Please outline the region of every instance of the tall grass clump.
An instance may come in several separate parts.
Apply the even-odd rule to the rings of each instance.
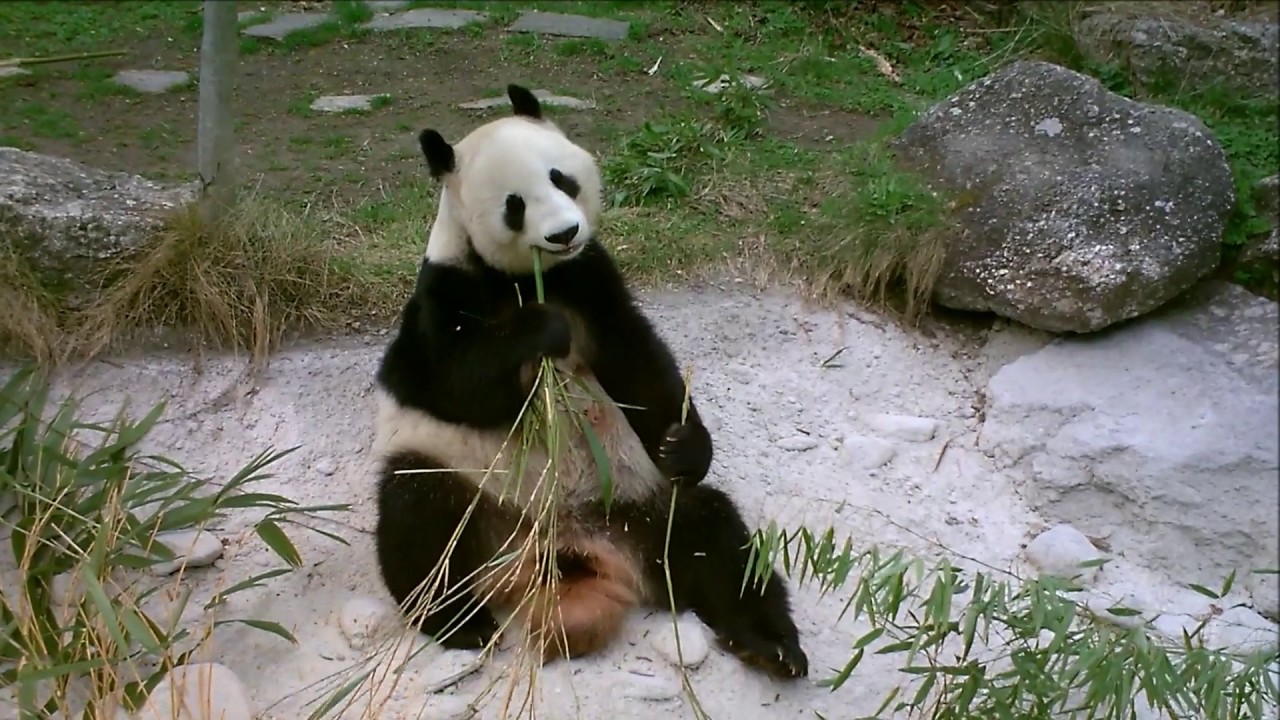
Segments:
[[[898,310],[904,319],[918,318],[927,307],[955,228],[947,220],[953,204],[927,186],[918,175],[898,167],[883,142],[866,142],[851,148],[839,174],[829,174],[813,180],[816,210],[805,214],[803,232],[776,232],[768,242],[778,264],[821,296],[846,296],[876,307]]]
[[[370,282],[355,263],[346,262],[336,234],[336,219],[298,212],[251,195],[237,202],[219,226],[204,224],[194,203],[176,210],[157,234],[138,252],[105,267],[98,281],[101,291],[91,306],[76,316],[71,332],[79,353],[91,357],[128,336],[162,327],[185,330],[214,347],[248,351],[260,362],[290,330],[332,330],[347,326],[353,315],[394,305],[395,283]]]
[[[78,403],[73,397],[51,404],[45,376],[31,369],[21,369],[0,388],[0,537],[10,552],[0,552],[0,687],[13,692],[20,718],[102,718],[138,709],[170,668],[184,664],[218,626],[238,622],[294,642],[290,633],[279,624],[249,617],[219,617],[218,610],[227,598],[300,566],[301,557],[283,527],[319,511],[340,510],[343,506],[303,507],[277,494],[251,491],[253,485],[269,477],[268,468],[291,451],[261,453],[223,483],[199,479],[168,458],[140,453],[137,447],[160,418],[164,406],[155,406],[138,422],[121,413],[108,424],[80,420]],[[198,610],[201,627],[184,626],[181,619],[190,607],[191,588],[148,570],[178,558],[164,541],[166,534],[199,528],[231,511],[261,511],[254,527],[258,537],[284,560],[286,565],[238,580],[220,590]]]
[[[1210,720],[1261,720],[1278,707],[1276,647],[1239,652],[1207,647],[1202,633],[1205,622],[1177,639],[1165,639],[1139,620],[1139,611],[1120,605],[1101,609],[1082,603],[1075,594],[1083,588],[1054,577],[1027,579],[991,571],[967,572],[945,558],[930,565],[899,550],[887,554],[876,546],[859,552],[848,538],[841,544],[832,529],[818,535],[805,527],[790,533],[772,524],[754,536],[751,550],[757,563],[747,576],[763,580],[779,557],[787,575],[816,582],[823,594],[838,592],[847,597],[840,618],[865,622],[871,627],[854,641],[847,664],[821,683],[835,690],[844,685],[868,655],[897,656],[905,680],[886,695],[874,717],[964,720],[983,718],[1129,720],[1147,708],[1162,712],[1165,717]],[[1231,574],[1220,591],[1191,586],[1211,598],[1227,595],[1235,579]]]

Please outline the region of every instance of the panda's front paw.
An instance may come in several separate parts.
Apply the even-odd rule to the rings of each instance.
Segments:
[[[712,442],[709,432],[700,422],[681,424],[674,424],[669,427],[658,447],[658,464],[661,471],[677,485],[695,485],[704,479],[709,469],[712,457]]]
[[[533,359],[544,358],[561,359],[569,356],[572,340],[572,335],[568,319],[562,311],[557,308],[543,304],[526,305],[522,312],[523,316],[519,320],[529,342],[529,352]]]

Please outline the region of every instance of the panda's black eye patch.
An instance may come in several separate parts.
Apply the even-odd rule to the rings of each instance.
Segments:
[[[508,194],[505,201],[504,218],[505,225],[513,232],[521,232],[524,227],[526,205],[524,200],[519,194]]]
[[[550,180],[555,187],[570,197],[576,199],[580,191],[580,186],[574,178],[563,173],[557,169],[550,170]]]

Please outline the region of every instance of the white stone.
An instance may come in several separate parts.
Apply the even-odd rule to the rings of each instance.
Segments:
[[[1252,600],[1255,609],[1264,616],[1272,620],[1280,620],[1280,576],[1273,572],[1255,572],[1251,570],[1246,576],[1244,585]]]
[[[157,535],[156,539],[176,555],[175,559],[156,563],[150,570],[157,575],[169,575],[184,567],[188,569],[209,566],[223,554],[223,546],[219,538],[206,531],[176,531]]]
[[[187,84],[191,78],[187,72],[179,71],[145,70],[123,70],[113,77],[113,81],[117,84],[148,94],[160,94]]]
[[[1057,525],[1042,533],[1029,543],[1024,552],[1026,559],[1038,568],[1042,574],[1080,581],[1089,585],[1096,578],[1098,567],[1079,567],[1082,563],[1103,558],[1102,554],[1083,533],[1068,525]]]
[[[230,668],[219,663],[204,662],[175,666],[156,686],[134,720],[254,720],[256,712],[242,683]]]
[[[925,442],[933,438],[937,430],[938,423],[935,419],[921,417],[890,414],[878,414],[868,418],[868,425],[878,434],[884,437],[905,442]]]
[[[337,96],[322,96],[313,101],[310,107],[313,111],[334,113],[357,111],[367,111],[371,109],[374,98],[379,95],[339,95]]]
[[[30,71],[24,68],[17,66],[7,66],[3,67],[0,67],[0,78],[25,75],[30,74]]]
[[[1244,654],[1274,650],[1278,644],[1279,627],[1250,608],[1239,606],[1228,609],[1210,620],[1205,629],[1205,645],[1235,653]]]
[[[394,629],[397,618],[396,609],[387,602],[372,597],[360,596],[348,600],[339,611],[338,619],[340,630],[353,650],[362,651],[374,646],[388,631]]]
[[[706,632],[701,622],[695,618],[685,614],[678,617],[675,628],[669,621],[664,623],[662,627],[649,634],[649,641],[655,651],[674,666],[679,667],[681,654],[686,668],[698,667],[707,657],[710,650]],[[679,653],[677,650],[676,637],[677,627],[679,634]]]
[[[1076,598],[1092,615],[1100,621],[1124,628],[1134,628],[1142,625],[1147,621],[1144,617],[1146,607],[1142,600],[1133,594],[1125,594],[1118,598],[1106,593],[1094,590],[1082,594],[1083,598]],[[1119,610],[1119,614],[1111,612],[1112,607]],[[1135,611],[1139,614],[1131,614],[1130,611]]]
[[[894,457],[896,450],[893,444],[882,439],[853,434],[845,437],[843,441],[841,455],[845,462],[857,468],[869,470],[884,466]]]
[[[700,79],[693,82],[694,87],[712,94],[719,94],[732,84],[731,76],[722,73],[716,80]],[[739,77],[739,83],[751,89],[760,89],[768,85],[767,80],[753,75],[745,74]]]
[[[324,476],[332,476],[336,471],[337,467],[335,461],[330,458],[325,457],[317,460],[314,465],[316,472]]]
[[[818,446],[819,442],[815,437],[801,435],[797,435],[780,439],[775,443],[778,447],[784,450],[792,452],[800,452],[809,450]]]
[[[1169,639],[1181,643],[1183,639],[1183,633],[1190,635],[1195,632],[1201,622],[1190,615],[1170,613],[1161,615],[1152,621],[1152,626],[1154,630]]]

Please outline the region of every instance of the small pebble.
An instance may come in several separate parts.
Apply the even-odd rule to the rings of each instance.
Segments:
[[[383,634],[394,626],[396,618],[395,609],[389,603],[370,597],[356,597],[347,601],[340,610],[338,620],[341,631],[353,650],[362,651],[376,644]]]
[[[706,632],[701,623],[688,615],[682,615],[677,619],[680,647],[677,653],[676,631],[669,622],[665,622],[662,627],[649,634],[649,641],[655,651],[674,666],[679,666],[682,654],[685,668],[696,667],[704,661],[710,652]]]
[[[316,461],[313,468],[320,474],[324,476],[331,476],[337,471],[336,463],[330,458],[325,457]]]
[[[937,429],[938,423],[935,419],[913,416],[886,414],[877,414],[868,419],[868,424],[876,433],[887,438],[907,442],[925,442],[933,438]]]
[[[881,467],[889,462],[895,456],[895,448],[893,444],[885,440],[855,434],[846,436],[843,443],[842,455],[847,462],[858,468],[865,469],[873,469]]]
[[[796,452],[806,451],[815,448],[820,443],[817,439],[809,436],[797,435],[778,440],[776,444],[780,448],[787,451]]]
[[[211,533],[204,531],[176,531],[157,535],[156,540],[161,543],[177,556],[173,560],[160,562],[151,566],[151,572],[160,576],[172,574],[185,567],[189,569],[209,566],[223,554],[223,546],[220,540]]]
[[[219,663],[201,662],[175,666],[150,693],[146,702],[134,720],[254,720],[256,712],[242,683],[230,668]]]
[[[1025,549],[1025,556],[1029,562],[1036,566],[1042,574],[1059,577],[1070,580],[1075,579],[1086,584],[1091,584],[1097,576],[1098,567],[1080,567],[1081,563],[1104,557],[1085,535],[1070,525],[1061,524],[1053,527],[1038,535]]]

